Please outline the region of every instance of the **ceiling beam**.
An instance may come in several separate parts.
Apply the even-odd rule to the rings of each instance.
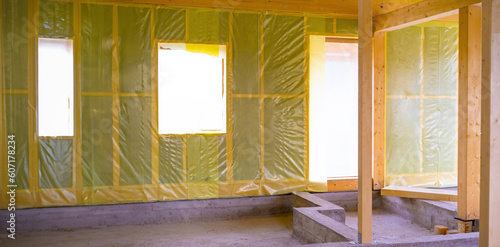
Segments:
[[[482,2],[480,0],[426,0],[380,15],[373,18],[374,28],[374,32],[384,32],[402,28],[405,27],[418,24],[458,13],[458,9]]]

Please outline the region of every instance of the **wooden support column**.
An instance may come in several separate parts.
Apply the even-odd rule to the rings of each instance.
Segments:
[[[481,124],[481,183],[480,206],[480,246],[500,246],[500,211],[498,208],[500,204],[500,194],[499,190],[500,186],[500,0],[484,0],[482,7],[482,14],[483,18],[482,27],[482,73]]]
[[[458,99],[459,103],[458,120],[458,207],[457,216],[464,220],[474,220],[479,218],[480,167],[481,143],[480,139],[481,127],[481,35],[481,7],[477,6],[469,6],[459,9],[459,76]],[[466,221],[458,220],[458,232],[465,233],[472,231],[472,221]]]
[[[372,40],[373,36],[372,5],[372,0],[358,0],[358,31],[359,35],[358,44],[358,84],[359,88],[358,101],[358,182],[358,240],[363,244],[367,244],[372,242],[372,149],[372,107],[373,103],[372,98],[373,89],[372,76]]]
[[[373,136],[373,150],[374,154],[373,159],[373,190],[378,190],[382,189],[384,185],[385,153],[385,34],[384,32],[374,33],[374,49],[373,53],[374,57],[373,62],[374,60],[374,99]]]

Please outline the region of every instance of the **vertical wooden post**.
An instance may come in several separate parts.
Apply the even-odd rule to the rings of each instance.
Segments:
[[[35,205],[41,205],[41,199],[38,193],[39,189],[38,143],[37,120],[37,78],[38,70],[37,72],[38,52],[38,17],[39,7],[38,0],[30,0],[28,8],[28,88],[28,98],[29,110],[28,115],[29,129],[28,127],[29,135],[29,189],[32,196],[30,198]]]
[[[80,0],[73,0],[74,26],[73,52],[74,56],[74,104],[74,125],[73,148],[73,162],[74,168],[73,173],[74,189],[73,191],[77,200],[77,204],[82,204],[82,190],[83,186],[82,175],[82,134],[81,127],[82,129],[81,116],[81,32],[81,19]]]
[[[359,88],[358,99],[358,178],[358,240],[363,244],[367,244],[372,242],[372,147],[372,107],[373,103],[372,98],[373,89],[372,80],[372,43],[373,33],[372,10],[372,0],[358,0],[358,33],[359,37],[358,44],[358,84]]]
[[[458,122],[458,217],[465,220],[474,220],[479,218],[480,161],[481,105],[481,7],[475,6],[469,6],[460,9],[459,16],[459,75],[458,98],[459,103]],[[458,220],[458,232],[465,233],[472,231],[472,221],[466,222]]]
[[[481,183],[480,206],[480,246],[500,246],[500,210],[498,210],[500,203],[500,194],[498,190],[500,187],[500,81],[500,0],[484,0],[482,4],[482,13],[483,17],[482,30],[482,68],[481,131]]]
[[[374,49],[373,53],[374,59],[374,81],[373,79],[374,87],[374,98],[373,137],[373,153],[373,190],[381,190],[384,186],[385,153],[385,32],[379,32],[374,34]]]

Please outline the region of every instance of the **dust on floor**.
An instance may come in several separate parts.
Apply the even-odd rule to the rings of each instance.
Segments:
[[[69,230],[51,231],[21,232],[16,234],[16,240],[6,239],[6,234],[0,237],[0,246],[25,247],[35,246],[40,247],[78,247],[82,246],[103,247],[144,247],[171,246],[179,247],[212,246],[254,246],[258,247],[269,246],[290,246],[301,245],[300,241],[292,237],[292,215],[287,216],[209,221],[182,223],[172,223],[116,226]]]
[[[382,209],[373,209],[373,215],[372,220],[373,240],[396,239],[414,237],[428,236],[433,235],[431,231],[409,220],[397,215],[388,212]],[[357,215],[357,211],[347,211],[346,214],[346,225],[356,230],[357,230],[358,226]]]

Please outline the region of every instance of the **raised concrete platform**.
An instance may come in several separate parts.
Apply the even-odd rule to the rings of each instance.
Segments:
[[[293,203],[294,207],[293,212],[293,234],[302,241],[306,243],[316,243],[337,242],[352,241],[357,238],[357,232],[345,225],[345,211],[343,208],[329,202],[306,192],[295,192],[293,195]]]

